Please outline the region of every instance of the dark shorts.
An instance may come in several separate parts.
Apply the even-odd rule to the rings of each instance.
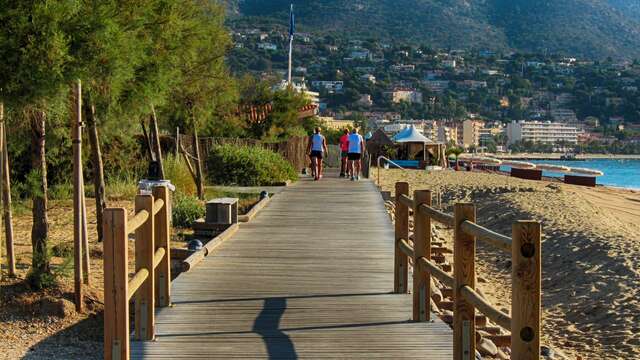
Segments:
[[[348,156],[348,152],[346,151],[342,151],[341,154],[341,158],[347,158]]]
[[[323,157],[323,152],[321,151],[312,151],[310,155],[311,158],[317,158],[322,159]]]
[[[361,158],[361,154],[359,153],[348,153],[348,159],[351,160],[360,160]]]

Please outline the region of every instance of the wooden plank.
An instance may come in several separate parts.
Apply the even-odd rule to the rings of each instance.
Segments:
[[[233,237],[223,243],[191,272],[181,274],[172,284],[172,307],[161,309],[157,314],[156,341],[132,342],[132,359],[147,359],[316,358],[361,359],[452,359],[452,330],[438,318],[422,323],[412,323],[412,295],[389,293],[394,283],[393,271],[395,242],[393,229],[381,198],[370,181],[348,182],[328,174],[323,180],[318,182],[303,180],[278,194],[253,221],[242,225]]]
[[[409,239],[409,212],[408,207],[401,202],[404,195],[408,195],[409,191],[409,184],[405,182],[398,182],[395,187],[396,208],[395,219],[395,240],[396,244],[394,270],[394,293],[406,293],[408,290],[408,258],[400,249],[400,244],[401,239]]]
[[[171,260],[170,241],[171,231],[170,227],[171,221],[170,217],[171,199],[169,189],[165,186],[158,186],[153,188],[152,193],[155,199],[162,200],[164,205],[156,214],[154,222],[155,226],[155,236],[154,245],[156,253],[160,249],[164,249],[164,256],[155,269],[155,303],[157,307],[166,307],[171,305]]]
[[[154,320],[155,306],[155,286],[154,275],[155,231],[155,216],[148,216],[146,220],[135,232],[135,267],[136,273],[142,270],[147,270],[149,275],[139,288],[135,295],[135,338],[141,340],[153,340],[155,333],[155,324]],[[154,200],[153,195],[137,195],[135,201],[135,209],[136,213],[146,212],[148,214],[153,214]]]
[[[416,190],[414,193],[414,251],[413,264],[418,264],[420,259],[424,257],[428,260],[431,258],[431,223],[429,217],[425,216],[417,210],[422,205],[431,206],[431,192],[427,190]],[[415,265],[413,272],[413,321],[430,321],[431,277],[429,272],[425,272],[421,266]]]
[[[104,241],[104,260],[103,264],[104,278],[104,299],[105,303],[104,320],[104,359],[128,359],[130,351],[129,338],[129,306],[127,261],[128,257],[127,236],[125,230],[127,225],[126,210],[122,208],[105,208],[103,227]]]
[[[12,214],[11,184],[10,177],[10,171],[7,138],[7,129],[4,121],[0,120],[3,127],[3,170],[3,184],[2,193],[6,247],[6,252],[9,276],[16,277],[16,265],[14,247],[14,240]],[[3,117],[3,112],[2,103],[0,103],[0,117]]]
[[[82,91],[80,79],[71,86],[70,106],[73,155],[73,186],[74,190],[73,203],[73,219],[74,226],[73,230],[74,238],[74,299],[75,307],[77,312],[82,312],[83,306],[83,271],[82,266],[83,258],[82,254],[83,228],[82,224],[83,218],[82,205],[83,207],[82,164],[81,132],[82,120]]]
[[[512,231],[513,244],[512,257],[512,326],[511,339],[512,353],[515,358],[527,360],[540,358],[541,307],[541,223],[533,221],[519,221],[513,224]]]
[[[466,300],[462,294],[461,291],[464,286],[468,286],[472,289],[475,289],[475,238],[465,233],[461,227],[462,223],[466,221],[475,222],[476,218],[475,205],[466,203],[457,203],[454,208],[455,227],[454,232],[454,277],[455,281],[454,296],[454,322],[453,326],[454,338],[454,359],[471,360],[475,358],[475,310],[473,304]]]

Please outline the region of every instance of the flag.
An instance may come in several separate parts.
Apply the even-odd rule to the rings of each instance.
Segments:
[[[293,4],[291,4],[290,13],[290,25],[289,32],[290,38],[293,38],[295,31],[295,16],[293,10]]]

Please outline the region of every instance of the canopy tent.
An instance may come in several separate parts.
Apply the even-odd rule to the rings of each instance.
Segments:
[[[406,160],[421,160],[425,165],[430,164],[436,164],[445,167],[447,166],[447,161],[444,155],[446,144],[438,143],[424,136],[412,125],[398,133],[393,137],[393,141],[400,146],[399,152],[401,155],[400,157]]]
[[[369,140],[371,139],[373,135],[371,131],[369,131],[364,137],[365,140]]]
[[[391,155],[389,150],[395,150],[395,145],[393,141],[388,137],[382,129],[377,129],[372,135],[366,142],[367,151],[371,156],[374,161],[380,156],[387,156]]]

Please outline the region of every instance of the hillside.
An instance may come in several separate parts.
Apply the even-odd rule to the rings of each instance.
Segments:
[[[354,37],[378,37],[390,39],[426,43],[435,47],[452,48],[487,48],[499,50],[544,51],[597,58],[633,58],[640,57],[640,6],[633,0],[465,0],[309,0],[296,2],[296,13],[299,30],[342,33]],[[255,21],[276,19],[286,24],[289,0],[229,0],[231,21]]]

